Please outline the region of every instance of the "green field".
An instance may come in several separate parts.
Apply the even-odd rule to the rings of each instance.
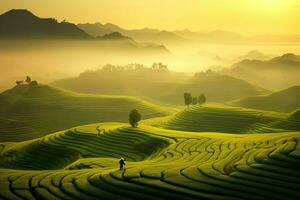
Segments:
[[[55,133],[33,140],[17,143],[1,143],[0,198],[5,199],[122,199],[263,199],[300,199],[300,171],[300,136],[298,132],[261,134],[232,134],[208,132],[186,132],[162,129],[144,125],[137,128],[131,128],[127,124],[117,123],[106,123],[102,124],[93,124]],[[126,158],[127,162],[126,170],[118,171],[118,160],[121,156]],[[105,128],[105,132],[98,134],[97,127]]]
[[[169,1],[133,0],[129,1],[81,0],[0,0],[0,60],[0,200],[300,200],[300,26],[300,0],[220,1]]]
[[[0,199],[15,200],[92,199],[206,199],[214,200],[233,199],[266,199],[291,200],[300,198],[300,114],[299,110],[289,113],[274,112],[236,107],[214,103],[184,107],[168,108],[137,98],[122,96],[92,95],[75,93],[44,85],[36,86],[23,85],[8,90],[0,95],[1,108],[0,149]],[[128,120],[128,112],[135,107],[144,115],[137,129],[130,127],[128,123],[121,123]],[[126,169],[120,172],[118,161],[122,157],[126,158]]]
[[[176,130],[206,132],[206,131],[213,132],[220,132],[241,134],[258,133],[288,132],[295,131],[300,131],[300,117],[295,115],[295,113],[285,113],[271,112],[259,110],[249,109],[238,107],[226,106],[221,104],[210,103],[203,105],[190,106],[189,108],[185,108],[174,114],[169,116],[149,119],[144,121],[143,123],[154,126],[164,128]]]
[[[21,141],[36,138],[52,132],[62,130],[76,126],[92,123],[113,121],[124,122],[128,121],[128,112],[132,109],[137,108],[143,115],[143,119],[160,116],[168,115],[170,110],[141,99],[133,97],[112,95],[97,95],[81,94],[63,90],[46,85],[31,86],[27,85],[21,85],[15,87],[0,94],[0,141]]]
[[[258,109],[281,112],[291,112],[299,108],[300,108],[300,86],[294,86],[268,95],[264,95],[247,97],[232,101],[231,104],[238,106],[257,109]]]

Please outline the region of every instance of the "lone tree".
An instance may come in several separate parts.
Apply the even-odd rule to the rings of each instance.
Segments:
[[[189,106],[192,102],[193,99],[191,93],[186,93],[188,92],[184,93],[184,101],[185,105]]]
[[[198,104],[202,104],[206,103],[206,98],[204,94],[201,94],[198,98]]]
[[[198,98],[196,97],[192,97],[192,105],[196,105],[198,102]]]
[[[26,81],[27,84],[30,84],[31,82],[31,78],[28,76],[27,76],[25,81]]]
[[[132,127],[136,127],[138,126],[138,122],[140,121],[142,117],[140,113],[139,113],[137,109],[133,109],[129,114],[129,123],[130,123]]]

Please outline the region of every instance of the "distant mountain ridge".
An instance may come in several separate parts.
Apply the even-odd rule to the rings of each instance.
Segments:
[[[240,61],[248,59],[249,60],[267,60],[271,59],[270,57],[261,52],[257,50],[253,50],[251,51],[250,51],[246,54],[237,58],[236,61]]]
[[[98,22],[93,24],[89,23],[85,23],[77,24],[78,27],[94,37],[104,36],[104,35],[109,33],[118,32],[124,35],[128,36],[137,40],[140,40],[144,42],[156,42],[163,43],[168,42],[166,43],[175,42],[184,42],[187,40],[173,32],[169,31],[162,30],[156,29],[142,28],[144,29],[135,29],[131,30],[125,29],[117,25],[109,23],[103,24],[102,24]]]
[[[9,39],[15,40],[16,39],[27,40],[30,42],[28,39],[39,39],[39,41],[52,39],[55,40],[75,40],[96,41],[92,44],[96,44],[97,41],[112,41],[107,45],[110,47],[121,49],[127,49],[124,51],[132,50],[138,52],[153,53],[165,55],[170,54],[169,50],[163,45],[155,43],[150,44],[137,42],[133,39],[117,31],[109,32],[111,31],[106,31],[104,35],[95,37],[87,33],[79,28],[74,24],[63,21],[64,22],[59,22],[55,19],[51,18],[40,18],[35,15],[29,11],[25,9],[13,9],[0,15],[0,39],[4,40]],[[117,29],[113,24],[106,24],[106,26]],[[102,26],[101,23],[97,25]],[[92,45],[88,46],[91,47]]]
[[[232,65],[230,69],[225,70],[224,72],[235,77],[243,79],[261,86],[271,90],[279,90],[296,85],[300,85],[300,55],[296,55],[291,53],[288,53],[281,56],[275,57],[271,59],[267,60],[255,60],[245,59]]]
[[[124,30],[123,29],[115,25],[107,23],[107,24],[96,23],[92,24],[90,23],[87,23],[83,24],[77,24],[78,27],[82,30],[83,30],[89,34],[95,37],[105,36],[103,35],[108,34],[115,32],[120,32],[120,30]]]
[[[70,23],[64,21],[59,23],[56,19],[50,18],[40,18],[35,15],[29,11],[25,9],[13,9],[1,15],[0,16],[0,38],[17,38],[24,39],[28,38],[35,39],[33,38],[44,39],[89,39],[112,40],[132,40],[131,38],[127,37],[116,31],[107,31],[103,36],[95,37],[87,33],[79,28],[74,24]]]
[[[99,23],[93,23],[95,24],[87,23],[75,24],[63,21],[64,22],[59,22],[55,19],[51,18],[40,18],[36,16],[29,11],[24,9],[13,9],[0,15],[0,38],[50,38],[89,39],[102,36],[116,32],[136,40],[144,42],[155,42],[166,44],[176,44],[194,42],[207,42],[212,43],[216,42],[220,43],[230,43],[234,42],[241,43],[254,42],[265,43],[276,42],[283,43],[300,42],[300,35],[292,35],[288,36],[284,35],[268,35],[246,36],[234,32],[228,31],[218,30],[206,32],[194,32],[187,29],[170,31],[149,28],[137,29],[125,29],[117,25],[110,23],[103,24]]]
[[[292,87],[282,90],[278,92],[275,92],[269,95],[261,96],[256,96],[243,98],[239,100],[233,101],[233,104],[236,105],[244,107],[259,109],[264,110],[283,112],[290,112],[300,108],[300,86],[292,86]]]
[[[127,40],[133,40],[129,37],[127,37],[118,32],[111,32],[113,33],[108,33],[103,36],[100,36],[96,37],[97,39],[108,40],[125,40],[129,39]]]
[[[82,39],[91,39],[92,37],[79,28],[74,24],[70,23],[64,21],[59,23],[56,19],[50,18],[39,18],[29,11],[24,9],[13,9],[0,15],[0,38],[56,38],[61,39],[59,38]]]
[[[150,28],[134,29],[126,29],[112,23],[108,23],[102,24],[98,22],[93,24],[91,23],[84,23],[76,24],[79,28],[94,36],[102,36],[108,33],[119,32],[135,39],[143,41],[151,42],[155,41],[164,43],[165,42],[172,43],[176,42],[177,43],[192,42],[215,43],[254,43],[289,43],[300,42],[300,35],[279,35],[265,34],[261,35],[247,36],[231,31],[218,30],[210,31],[192,31],[188,29],[177,30],[173,31],[162,30]]]

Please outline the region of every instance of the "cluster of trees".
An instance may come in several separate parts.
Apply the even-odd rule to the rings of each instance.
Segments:
[[[154,71],[164,72],[168,72],[169,70],[168,71],[168,66],[160,62],[156,63],[153,63],[151,67],[149,68]]]
[[[191,93],[187,92],[185,93],[184,94],[184,102],[186,106],[189,106],[190,104],[194,105],[198,104],[202,104],[206,103],[206,96],[203,94],[202,94],[197,97],[193,97]]]
[[[38,85],[38,82],[34,80],[32,80],[28,75],[25,80],[24,82],[24,80],[20,80],[16,81],[17,86],[18,85],[22,85],[26,83],[26,84],[31,85]]]
[[[131,71],[136,71],[140,72],[143,71],[164,72],[168,72],[168,66],[160,62],[156,63],[153,63],[150,68],[145,65],[136,63],[124,65],[125,66],[120,65],[116,65],[108,64],[104,65],[101,69],[101,71],[106,72],[114,72]]]

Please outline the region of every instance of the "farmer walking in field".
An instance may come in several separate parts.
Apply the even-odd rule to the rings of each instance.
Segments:
[[[123,159],[122,157],[119,161],[120,166],[120,170],[124,169],[125,161],[124,157]]]

